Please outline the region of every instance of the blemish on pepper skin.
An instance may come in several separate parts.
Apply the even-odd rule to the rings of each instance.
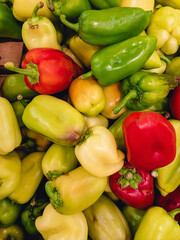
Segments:
[[[29,23],[29,28],[32,29],[38,29],[40,27],[38,26],[40,25],[36,24]]]

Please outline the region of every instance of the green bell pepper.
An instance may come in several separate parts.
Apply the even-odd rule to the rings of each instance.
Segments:
[[[137,209],[127,205],[126,205],[122,208],[122,212],[126,219],[130,228],[132,235],[133,236],[134,236],[136,231],[137,231],[139,225],[146,211],[147,210]]]
[[[149,208],[143,217],[143,218],[135,234],[134,240],[162,240],[179,240],[180,238],[180,227],[178,223],[174,218],[175,214],[176,214],[180,212],[180,208],[167,213],[163,208],[157,206],[153,206]]]
[[[19,126],[19,127],[23,127],[24,125],[23,120],[22,122],[22,117],[24,110],[27,105],[29,101],[26,99],[20,99],[16,101],[11,103],[15,113]],[[19,96],[21,96],[20,94]]]
[[[3,198],[5,199],[0,200],[0,227],[5,227],[5,228],[10,226],[15,223],[18,218],[20,215],[20,214],[22,207],[21,205],[14,202],[7,198]]]
[[[21,95],[22,95],[22,97],[26,99],[27,98],[32,98],[37,95],[38,95],[38,93],[34,91],[27,87],[27,86],[24,81],[24,75],[20,74],[10,74],[6,76],[3,82],[1,90],[2,91],[2,95],[11,102],[16,101],[18,96]]]
[[[114,113],[118,113],[125,105],[128,109],[140,111],[138,110],[144,110],[156,103],[162,99],[168,96],[170,89],[172,89],[178,86],[178,82],[173,76],[162,74],[153,73],[149,73],[142,71],[137,71],[137,72],[133,74],[128,78],[124,79],[121,83],[121,87],[123,95],[123,98],[119,105],[114,108]]]
[[[56,16],[60,16],[61,14],[65,14],[68,18],[73,19],[77,19],[83,11],[92,9],[91,5],[89,1],[90,0],[46,0],[48,8],[49,8],[52,13]]]
[[[12,225],[6,228],[0,228],[0,239],[3,240],[22,240],[26,239],[24,237],[24,233],[22,229],[19,225],[15,224]]]
[[[0,3],[0,37],[11,38],[20,40],[22,39],[21,34],[21,23],[17,21],[18,20],[14,18],[11,8],[6,5],[7,4]]]
[[[36,200],[34,197],[31,202],[27,205],[21,214],[21,222],[23,226],[24,226],[27,233],[31,235],[37,235],[38,233],[37,228],[36,230],[35,222],[38,217],[41,216],[44,210],[44,209],[48,204],[42,197],[42,199],[40,198]]]
[[[97,10],[87,10],[82,13],[79,18],[77,23],[71,23],[66,19],[66,15],[62,14],[60,15],[60,19],[63,24],[77,32],[82,40],[90,44],[97,45],[103,45],[101,46],[117,43],[124,40],[128,39],[141,33],[148,25],[150,21],[152,15],[152,11],[145,11],[141,8],[129,8],[113,7],[105,9]]]
[[[108,8],[113,7],[119,7],[121,3],[122,0],[97,0],[99,1],[95,0],[90,0],[90,2],[95,8],[100,9]]]

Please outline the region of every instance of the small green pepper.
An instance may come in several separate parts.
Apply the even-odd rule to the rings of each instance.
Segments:
[[[10,226],[15,223],[18,218],[20,214],[21,209],[21,205],[14,202],[7,198],[3,198],[5,199],[0,200],[0,227],[5,227],[5,228]]]
[[[19,225],[15,224],[12,225],[6,228],[0,228],[0,239],[3,240],[22,240],[26,239],[24,237],[24,233],[22,229]]]
[[[22,95],[20,95],[16,98],[20,98],[16,101],[11,103],[15,113],[19,126],[20,127],[24,126],[24,124],[22,120],[22,117],[24,110],[28,103],[28,100],[22,99],[21,98]]]

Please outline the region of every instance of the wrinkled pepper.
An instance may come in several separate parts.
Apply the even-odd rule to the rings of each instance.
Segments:
[[[74,169],[77,167],[78,163],[76,156],[75,157],[74,147],[70,146],[65,146],[58,144],[52,144],[47,151],[44,156],[42,160],[42,169],[43,173],[46,177],[48,180],[52,180],[63,174],[65,174]]]
[[[48,204],[45,208],[42,215],[37,218],[35,222],[35,225],[38,231],[43,237],[44,240],[51,240],[49,239],[57,240],[61,239],[68,240],[84,240],[88,238],[88,228],[86,219],[83,213],[81,212],[71,215],[63,215],[59,213],[53,208],[51,204]]]
[[[35,48],[28,51],[25,55],[25,57],[21,63],[22,68],[16,68],[12,62],[8,62],[4,65],[8,70],[16,72],[24,75],[24,80],[27,86],[31,89],[39,93],[44,94],[53,94],[64,90],[68,88],[73,78],[78,76],[84,72],[71,58],[61,51],[56,49],[50,48]]]
[[[178,212],[178,210],[174,210],[171,212],[165,212],[167,211],[162,208],[157,206],[153,206],[149,208],[143,217],[143,218],[135,234],[134,240],[156,240],[154,239],[163,240],[167,239],[169,240],[180,239],[180,227],[177,221],[174,220],[174,216],[175,212],[173,212],[174,211]],[[179,211],[180,213],[180,208]]]
[[[180,4],[179,0],[156,0],[156,2],[164,6],[169,6],[175,8],[180,9]]]
[[[169,122],[171,123],[175,130],[176,138],[176,154],[174,159],[173,162],[172,162],[166,166],[157,169],[158,177],[156,178],[157,182],[157,184],[156,185],[159,190],[161,194],[161,195],[165,196],[169,193],[173,192],[180,184],[179,174],[180,170],[180,138],[179,134],[180,128],[180,120],[174,119],[170,119]]]
[[[20,204],[24,204],[28,202],[33,196],[37,189],[43,177],[43,173],[41,167],[41,162],[44,155],[44,152],[33,152],[24,157],[21,162],[21,167],[20,182],[17,187],[9,196],[10,199]]]
[[[0,200],[4,199],[5,198],[15,190],[18,186],[20,182],[21,168],[21,161],[18,154],[14,151],[11,152],[4,156],[0,155],[1,168],[0,169]]]
[[[50,202],[56,211],[62,214],[69,215],[77,213],[84,210],[94,203],[101,196],[105,189],[107,184],[107,177],[97,177],[93,175],[88,172],[81,166],[80,166],[66,174],[62,175],[51,181],[46,182],[45,187],[46,192],[49,197]]]
[[[180,11],[179,9],[175,9],[171,7],[167,6],[159,8],[157,11],[156,10],[153,14],[150,23],[147,28],[147,33],[148,35],[152,35],[157,37],[157,40],[156,49],[161,49],[164,53],[168,55],[175,54],[177,51],[179,47],[180,43],[180,25],[179,23],[180,19],[179,15]]]
[[[127,222],[124,216],[120,210],[111,199],[104,195],[102,195],[97,201],[88,208],[82,212],[86,215],[85,216],[87,221],[89,234],[92,239],[100,240],[104,239],[105,240],[112,240],[110,239],[117,240],[121,239],[124,240],[130,240],[131,238],[131,233]]]
[[[122,0],[97,0],[99,1],[95,0],[90,0],[90,2],[95,8],[100,9],[115,7],[119,7],[121,3]]]
[[[10,74],[6,76],[3,82],[1,89],[3,97],[4,97],[11,102],[16,101],[18,96],[21,95],[23,99],[24,97],[26,100],[26,98],[30,99],[37,95],[38,95],[38,93],[32,90],[25,84],[24,79],[24,75],[14,73],[16,74]]]
[[[21,40],[22,39],[21,32],[21,27],[22,29],[21,23],[14,18],[12,11],[6,4],[0,3],[0,37],[10,38],[15,39]]]
[[[25,45],[28,50],[39,47],[42,48],[51,48],[55,49],[62,50],[62,47],[59,45],[57,37],[56,29],[52,22],[51,23],[50,19],[42,15],[37,16],[37,12],[42,8],[44,7],[44,3],[41,1],[39,2],[38,2],[34,9],[32,13],[32,17],[27,19],[23,24],[22,26],[22,30],[21,32],[23,41]]]
[[[67,102],[61,99],[59,99],[53,96],[47,95],[41,95],[34,97],[32,101],[28,104],[24,111],[23,116],[23,121],[26,127],[36,132],[52,141],[52,142],[68,146],[72,146],[76,144],[80,139],[82,133],[85,127],[85,121],[82,114]]]
[[[90,128],[89,128],[83,133],[81,138],[79,142],[75,147],[75,154],[78,160],[83,167],[90,173],[95,176],[100,177],[104,177],[109,176],[122,168],[124,161],[125,156],[123,152],[117,149],[116,141],[115,140],[112,134],[106,127],[100,126],[94,126]]]
[[[10,226],[16,223],[17,220],[20,215],[21,209],[22,209],[21,205],[14,202],[7,198],[3,198],[5,199],[0,200],[0,227],[4,227],[5,228]]]
[[[33,235],[37,235],[38,233],[37,228],[36,230],[35,222],[38,217],[41,216],[44,210],[44,208],[49,204],[42,198],[37,198],[39,199],[33,198],[32,199],[28,205],[25,208],[22,212],[21,215],[21,222],[25,229],[28,234]]]
[[[91,77],[86,79],[82,79],[81,77],[74,79],[70,85],[69,90],[69,97],[73,106],[84,115],[94,117],[101,113],[104,110],[106,101],[104,92],[102,87],[93,76]]]
[[[144,0],[146,1],[142,0],[121,0],[120,8],[121,7],[136,7],[143,8],[145,10],[149,10],[153,11],[154,10],[155,0]]]
[[[80,14],[86,10],[88,10],[92,9],[91,5],[89,1],[90,0],[47,0],[47,5],[50,11],[56,16],[61,16],[59,15],[64,14],[70,19],[77,19],[80,15]]]
[[[175,159],[176,153],[176,134],[175,129],[171,123],[163,116],[159,113],[152,111],[143,111],[141,112],[134,112],[128,115],[123,122],[122,126],[126,148],[127,154],[127,159],[130,164],[136,168],[141,170],[150,171],[158,168],[163,167],[171,163]]]
[[[145,11],[140,8],[129,8],[114,7],[105,9],[97,10],[87,10],[82,13],[79,18],[77,23],[72,23],[67,20],[65,15],[61,13],[60,18],[61,22],[66,26],[76,31],[81,39],[86,42],[90,44],[97,45],[103,45],[101,46],[117,43],[124,40],[128,39],[141,33],[148,25],[150,21],[152,13],[151,11]]]
[[[155,50],[156,42],[156,37],[152,36],[137,36],[130,38],[121,42],[108,46],[94,53],[91,59],[91,71],[88,72],[80,76],[84,79],[92,75],[94,75],[98,81],[100,85],[104,87],[108,86],[120,81],[125,78],[133,74],[142,68],[145,63],[149,58]]]
[[[170,75],[163,74],[151,73],[141,71],[137,71],[137,72],[133,74],[128,78],[122,80],[121,83],[121,89],[123,94],[123,98],[119,105],[114,108],[114,113],[117,113],[125,106],[129,109],[138,111],[146,109],[150,107],[164,98],[167,97],[171,89],[175,88],[178,86],[178,82],[175,78]]]
[[[10,239],[15,240],[13,239],[18,240],[24,240],[25,238],[24,239],[25,235],[23,229],[18,225],[16,224],[14,224],[6,228],[0,228],[0,238],[3,240],[9,239],[12,240]]]
[[[17,147],[20,145],[22,138],[21,132],[19,127],[17,119],[13,108],[11,104],[6,98],[2,97],[0,97],[0,142],[0,153],[1,155],[5,155],[12,151]]]

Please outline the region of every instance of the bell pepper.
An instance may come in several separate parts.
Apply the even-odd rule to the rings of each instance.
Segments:
[[[90,173],[95,176],[100,177],[104,177],[109,176],[117,171],[123,167],[124,161],[125,156],[123,152],[117,149],[116,141],[115,140],[111,132],[106,128],[102,126],[97,125],[87,129],[82,135],[81,139],[77,145],[75,147],[75,154],[78,160],[83,167]]]
[[[180,10],[179,9],[175,9],[171,7],[167,6],[159,8],[157,11],[156,10],[153,14],[150,23],[147,28],[147,33],[148,35],[152,35],[157,37],[157,40],[156,49],[161,49],[164,53],[168,55],[175,54],[177,51],[179,47],[180,43],[180,36],[179,31],[180,27],[179,22],[179,14]]]
[[[56,49],[50,48],[35,48],[30,50],[26,53],[24,58],[21,64],[22,68],[16,68],[12,62],[8,62],[4,65],[8,70],[23,74],[24,75],[24,80],[28,87],[33,90],[39,93],[44,94],[53,94],[64,90],[68,88],[73,78],[79,76],[83,71],[71,58],[61,51]]]
[[[95,203],[88,208],[83,211],[85,215],[88,225],[88,232],[90,236],[92,239],[101,240],[103,239],[110,240],[110,239],[117,240],[121,239],[126,240],[130,240],[131,238],[131,233],[127,222],[125,218],[120,210],[111,199],[104,195],[102,195]]]
[[[105,99],[105,95],[102,86],[100,86],[96,79],[92,77],[85,79],[81,79],[81,77],[78,77],[71,82],[69,89],[69,96],[72,104],[78,111],[87,116],[95,117],[96,116],[102,112],[105,107],[106,100]]]
[[[169,164],[168,165],[157,169],[158,176],[156,179],[157,182],[156,185],[159,190],[161,194],[161,195],[165,196],[169,193],[174,191],[180,184],[179,174],[180,168],[180,138],[179,134],[180,128],[180,120],[174,119],[170,119],[169,121],[172,126],[174,127],[176,136],[176,154],[174,160]]]
[[[22,209],[21,205],[11,201],[11,200],[7,198],[3,198],[5,199],[0,200],[0,227],[4,227],[5,228],[10,226],[14,224],[17,220],[20,215],[21,209]]]
[[[127,109],[128,108],[124,107],[119,112],[118,114],[114,114],[113,110],[122,100],[122,92],[119,81],[118,82],[106,87],[103,87],[104,92],[105,96],[106,103],[104,108],[102,112],[100,113],[104,116],[109,119],[116,119],[120,117]]]
[[[166,70],[166,74],[168,74],[174,76],[180,76],[180,67],[179,69],[180,63],[180,56],[175,56],[177,57],[173,57],[168,65],[167,64]]]
[[[13,0],[13,4],[12,8],[14,17],[18,20],[22,22],[24,22],[29,18],[32,16],[32,12],[35,6],[39,1],[40,0],[28,0],[24,1],[20,0]],[[48,8],[46,2],[46,0],[42,0],[43,4],[44,2],[44,7],[40,10],[38,14],[46,17],[53,21],[57,21],[57,19]]]
[[[59,15],[64,14],[70,19],[77,19],[80,15],[80,14],[86,10],[88,10],[92,9],[91,5],[89,1],[90,0],[47,0],[47,5],[51,12],[56,16],[61,16]]]
[[[146,109],[146,108],[150,107],[157,102],[166,97],[167,97],[171,89],[175,88],[178,86],[178,82],[175,78],[170,75],[160,74],[162,75],[155,73],[149,73],[141,71],[137,71],[137,72],[133,74],[128,78],[125,79],[121,81],[121,89],[123,94],[123,98],[121,102],[113,109],[114,113],[118,113],[125,105],[128,109],[134,110],[138,110],[137,111]]]
[[[24,204],[28,202],[33,196],[37,189],[43,177],[43,173],[41,167],[41,162],[44,155],[44,152],[33,152],[24,157],[21,162],[21,167],[20,182],[17,187],[9,196],[10,199],[20,204]]]
[[[25,235],[22,228],[18,225],[16,224],[14,224],[6,228],[0,228],[0,239],[4,240],[7,239],[23,240],[25,239],[24,236]]]
[[[101,86],[105,87],[113,84],[120,81],[125,78],[133,74],[142,68],[145,63],[149,58],[155,49],[156,43],[156,37],[152,36],[137,36],[130,38],[121,42],[108,46],[94,53],[91,59],[91,71],[88,72],[80,76],[84,79],[92,75],[94,75],[98,81]]]
[[[0,97],[0,133],[1,131],[0,138],[0,153],[1,155],[5,155],[14,150],[14,149],[20,145],[22,138],[22,137],[18,123],[14,110],[11,104],[6,98],[2,97]]]
[[[34,9],[32,13],[32,17],[27,19],[23,24],[22,26],[22,30],[21,32],[23,41],[27,49],[30,50],[34,48],[51,48],[55,49],[62,50],[62,47],[59,45],[57,37],[56,29],[50,19],[42,15],[38,16],[37,17],[37,12],[42,8],[44,7],[44,3],[41,1],[39,2],[38,2]]]
[[[152,11],[145,11],[140,8],[129,8],[114,7],[105,9],[97,10],[87,10],[81,13],[77,23],[71,23],[66,19],[66,15],[62,14],[60,15],[60,19],[63,24],[68,27],[76,31],[81,39],[86,42],[90,44],[97,45],[103,45],[101,46],[117,43],[124,40],[128,39],[141,33],[148,25],[150,21],[152,15]]]
[[[143,8],[145,10],[149,10],[153,11],[154,10],[155,0],[145,0],[147,1],[141,0],[121,0],[120,8],[121,7],[136,7]]]
[[[14,151],[13,151],[4,156],[0,155],[1,168],[0,169],[0,200],[4,199],[5,198],[16,189],[20,182],[21,166],[21,161],[18,154]]]
[[[22,212],[21,215],[21,222],[25,229],[28,234],[33,235],[37,235],[38,233],[37,228],[36,230],[35,222],[38,217],[41,216],[44,210],[44,208],[50,203],[46,202],[43,198],[37,198],[39,199],[33,198],[32,199],[28,205],[25,208]]]
[[[53,96],[45,95],[41,95],[34,97],[32,101],[28,104],[24,111],[23,116],[23,121],[26,127],[36,132],[52,141],[52,142],[68,146],[72,146],[76,144],[80,139],[82,133],[85,127],[85,121],[82,114],[67,102],[61,99],[59,99]]]
[[[53,208],[51,204],[48,204],[45,208],[43,212],[43,215],[38,217],[35,222],[35,225],[38,231],[42,236],[44,240],[51,240],[49,239],[57,240],[62,239],[66,240],[70,239],[75,240],[83,240],[87,239],[88,235],[88,228],[86,219],[83,213],[81,212],[71,215],[63,215],[59,213]]]
[[[80,38],[78,34],[74,34],[69,40],[69,47],[83,64],[85,66],[88,68],[90,68],[90,61],[93,54],[99,50],[103,48],[103,46],[89,44],[84,41]]]
[[[179,120],[180,120],[180,107],[179,109],[180,105],[180,86],[178,86],[172,93],[170,97],[170,111],[173,117]]]
[[[80,166],[66,174],[62,175],[51,181],[46,182],[45,187],[46,192],[49,197],[50,202],[56,211],[62,214],[69,215],[77,213],[84,210],[94,203],[101,196],[105,189],[107,184],[107,177],[97,177],[93,175],[88,172],[81,166]]]
[[[21,23],[14,18],[11,8],[9,8],[6,4],[0,3],[0,37],[9,38],[20,40],[22,39],[21,32],[21,27],[22,29]]]
[[[52,144],[47,151],[44,156],[42,160],[42,170],[44,174],[48,180],[52,180],[63,174],[65,174],[74,169],[77,167],[78,163],[76,156],[75,157],[74,147],[69,146],[65,146],[58,144]]]
[[[132,167],[129,163],[125,162],[122,168],[117,172],[113,174],[109,177],[109,184],[112,191],[118,198],[126,204],[132,207],[139,209],[145,209],[153,205],[154,199],[154,182],[150,172],[139,169]]]
[[[121,3],[122,0],[97,0],[99,1],[94,0],[90,0],[90,2],[95,8],[100,9],[108,8],[113,7],[119,7]]]
[[[85,125],[85,131],[88,127],[89,128],[96,125],[104,126],[104,127],[108,128],[109,122],[107,118],[100,114],[95,117],[88,117],[84,115],[85,123],[86,127]]]
[[[3,82],[1,89],[3,97],[10,101],[11,102],[16,101],[18,96],[21,95],[24,99],[29,98],[27,99],[31,98],[30,99],[37,95],[38,95],[38,93],[32,90],[25,84],[24,79],[24,75],[20,74],[10,74],[6,76]]]
[[[165,196],[162,196],[160,192],[157,192],[155,199],[155,203],[156,205],[161,207],[165,209],[165,210],[169,212],[175,209],[180,208],[180,184],[174,191],[169,193]],[[176,216],[175,214],[175,220],[179,222],[180,225],[180,214],[179,212]]]
[[[141,112],[134,112],[127,116],[123,122],[122,126],[125,142],[127,154],[127,159],[130,164],[134,167],[141,170],[150,171],[162,167],[166,166],[175,160],[176,152],[176,134],[174,126],[163,116],[157,112],[149,111],[143,111]]]
[[[180,9],[180,2],[177,0],[156,0],[156,2],[164,6],[168,6],[178,9]]]
[[[143,209],[139,209],[129,206],[130,205],[126,205],[122,208],[122,212],[125,218],[128,223],[132,236],[134,236],[143,217],[146,212],[147,211]]]
[[[135,234],[134,240],[152,240],[156,239],[161,240],[170,240],[179,239],[180,237],[180,228],[179,223],[175,221],[173,217],[174,213],[172,212],[168,212],[168,213],[162,208],[157,206],[153,206],[149,208],[143,217],[143,218]],[[180,208],[179,211],[180,213]]]

